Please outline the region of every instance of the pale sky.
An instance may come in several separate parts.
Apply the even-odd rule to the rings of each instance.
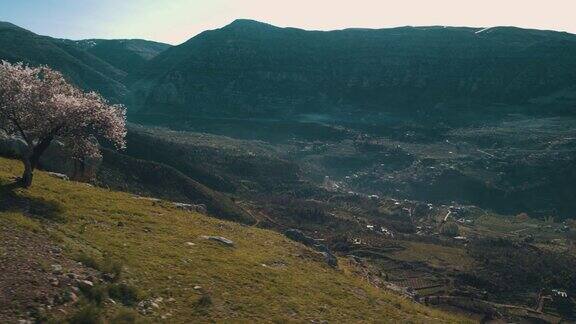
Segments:
[[[8,21],[39,34],[62,38],[76,39],[95,38],[140,38],[178,44],[205,30],[219,28],[238,18],[254,19],[283,27],[296,27],[305,29],[324,30],[342,29],[350,27],[381,28],[404,26],[442,25],[479,27],[508,26],[566,31],[576,34],[576,0],[361,0],[168,0],[0,0],[0,21]]]

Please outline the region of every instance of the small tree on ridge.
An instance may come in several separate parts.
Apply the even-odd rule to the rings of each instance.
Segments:
[[[98,139],[105,139],[119,149],[124,148],[126,131],[125,120],[125,109],[120,105],[111,105],[105,99],[95,92],[84,92],[67,82],[61,73],[44,66],[36,67],[29,67],[20,63],[14,64],[3,61],[0,64],[0,128],[9,135],[20,139],[24,144],[23,152],[20,152],[25,169],[20,182],[21,186],[27,188],[32,184],[33,172],[38,166],[40,158],[54,140],[63,141],[75,158],[96,157],[100,155]]]

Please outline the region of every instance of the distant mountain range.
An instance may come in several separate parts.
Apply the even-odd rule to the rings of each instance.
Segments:
[[[91,40],[75,41],[59,39],[38,35],[10,23],[0,22],[0,58],[12,62],[22,62],[34,65],[45,64],[63,72],[68,78],[82,88],[98,91],[113,101],[124,101],[128,91],[124,81],[127,75],[142,67],[145,63],[170,46],[165,44],[142,40]]]
[[[327,32],[282,28],[250,20],[238,20],[223,28],[205,32],[178,46],[170,48],[149,62],[146,69],[130,77],[135,100],[132,105],[142,112],[184,115],[210,115],[214,116],[279,118],[309,114],[325,114],[332,116],[344,113],[354,116],[358,111],[377,112],[424,113],[439,109],[461,110],[468,108],[480,109],[490,106],[510,106],[553,103],[556,108],[576,103],[576,35],[550,31],[529,30],[510,27],[481,28],[425,27],[405,27],[379,30],[353,29]]]
[[[500,110],[504,113],[517,112],[518,105],[545,113],[551,109],[572,112],[576,101],[576,35],[551,31],[528,30],[511,27],[479,28],[431,27],[404,27],[378,30],[354,29],[326,32],[277,27],[250,20],[238,20],[218,30],[207,31],[178,46],[140,40],[94,40],[72,41],[40,36],[8,23],[0,23],[0,58],[34,64],[47,64],[62,71],[80,86],[99,91],[113,100],[126,102],[133,112],[181,117],[208,116],[243,118],[283,118],[317,114],[334,118],[347,118],[361,110],[370,113],[403,113],[429,115],[439,111]]]

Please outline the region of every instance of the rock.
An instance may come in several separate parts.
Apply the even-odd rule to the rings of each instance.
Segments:
[[[185,245],[190,246],[195,246],[195,243],[191,242],[185,242]]]
[[[94,158],[90,158],[81,163],[74,159],[66,148],[64,143],[54,140],[39,160],[41,164],[46,170],[54,171],[59,175],[68,175],[77,180],[82,181],[91,180],[95,178],[98,169],[102,161],[102,157]],[[9,136],[0,130],[0,154],[7,156],[20,157],[23,153],[27,151],[27,144],[21,139]]]
[[[289,229],[284,232],[284,235],[290,239],[294,241],[299,242],[305,245],[309,246],[313,246],[316,244],[316,240],[305,235],[302,231],[295,229]]]
[[[84,288],[90,288],[94,286],[93,282],[88,280],[77,280],[79,287]]]
[[[174,202],[173,204],[176,208],[188,211],[193,211],[195,210],[194,205],[190,204],[182,203],[178,203]]]
[[[61,274],[63,270],[63,267],[61,265],[57,264],[53,264],[52,266],[51,264],[52,272],[52,273],[57,274]]]
[[[4,131],[0,130],[0,154],[8,156],[12,156],[16,157],[21,155],[22,153],[26,151],[27,147],[26,143],[21,139],[13,137],[8,136]]]
[[[69,177],[67,175],[59,173],[53,172],[48,172],[48,175],[52,177],[67,181],[69,180]]]
[[[314,244],[312,247],[316,250],[320,252],[326,253],[330,253],[330,251],[328,247],[326,245],[322,244]]]
[[[195,290],[200,290],[203,288],[201,286],[197,285],[192,288]]]
[[[216,241],[228,246],[234,246],[234,242],[232,240],[219,236],[202,236],[200,237],[204,239]]]
[[[160,307],[156,301],[154,300],[149,300],[144,300],[139,302],[137,306],[138,310],[143,314],[149,314],[151,313],[153,309],[159,309]]]
[[[117,276],[115,274],[111,273],[104,273],[103,272],[102,277],[105,281],[112,282],[116,279]]]
[[[261,265],[266,268],[279,269],[284,269],[288,266],[287,265],[284,261],[273,261],[266,264],[267,263],[262,263]]]
[[[336,256],[330,252],[329,251],[327,252],[320,252],[324,255],[325,261],[328,265],[334,268],[337,268],[338,266],[338,261]]]
[[[337,259],[336,257],[325,244],[320,244],[317,240],[306,235],[302,231],[295,229],[290,229],[284,232],[285,236],[292,240],[303,244],[314,249],[314,250],[318,251],[323,254],[326,262],[329,265],[336,268],[338,265]]]
[[[136,195],[136,196],[132,197],[135,199],[146,200],[153,202],[161,202],[161,199],[148,197],[144,197]]]
[[[194,205],[196,204],[176,203],[177,202],[173,203],[175,207],[186,211],[195,212],[202,214],[207,214],[207,209],[206,205],[202,204]]]
[[[195,205],[195,211],[201,214],[207,214],[207,209],[206,205],[202,204],[197,204],[199,205]]]
[[[68,300],[72,303],[76,303],[78,300],[78,296],[73,292],[69,292],[67,298],[68,296]]]

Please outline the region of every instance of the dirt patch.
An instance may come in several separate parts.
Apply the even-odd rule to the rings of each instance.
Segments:
[[[62,254],[62,250],[44,235],[21,229],[0,219],[0,323],[12,323],[24,320],[41,321],[46,318],[54,315],[63,316],[70,313],[80,294],[77,287],[80,282],[91,281],[95,283],[97,274],[93,269],[87,268],[76,262],[67,258]]]

